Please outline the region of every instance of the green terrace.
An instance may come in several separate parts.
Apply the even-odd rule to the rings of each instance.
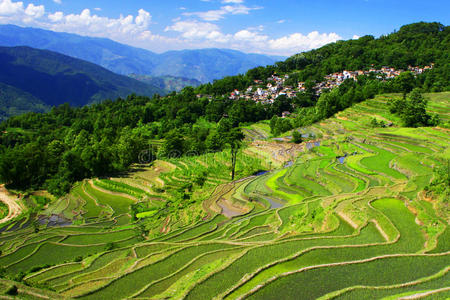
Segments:
[[[198,156],[159,160],[144,166],[134,166],[128,173],[112,178],[95,178],[77,183],[68,195],[51,201],[41,213],[42,223],[32,224],[23,218],[6,224],[0,237],[0,262],[2,275],[10,278],[0,280],[0,293],[4,293],[15,284],[20,298],[30,297],[100,299],[244,299],[299,299],[367,299],[412,296],[423,293],[439,299],[450,297],[449,283],[450,257],[448,199],[437,199],[424,192],[436,177],[435,168],[450,159],[448,129],[439,127],[414,129],[399,127],[397,118],[388,111],[386,104],[394,95],[382,95],[356,105],[326,120],[301,130],[315,133],[316,138],[305,141],[296,148],[296,154],[281,160],[276,155],[279,149],[291,149],[292,143],[271,140],[270,129],[267,123],[258,123],[244,128],[248,147],[239,152],[237,160],[237,180],[230,182],[230,150]],[[449,93],[430,94],[429,109],[447,122],[450,116]],[[387,127],[372,127],[369,122],[374,118],[393,124]]]

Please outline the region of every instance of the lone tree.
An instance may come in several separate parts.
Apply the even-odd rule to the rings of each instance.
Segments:
[[[237,157],[237,154],[242,145],[242,140],[244,139],[244,135],[240,129],[238,128],[234,128],[227,134],[226,139],[226,143],[230,145],[231,151],[232,172],[232,180],[234,180],[235,176],[235,169]]]
[[[219,123],[218,132],[224,143],[230,145],[231,153],[231,161],[232,177],[233,181],[235,177],[235,170],[237,158],[237,154],[242,145],[242,142],[245,137],[240,128],[233,127],[233,123],[230,119],[224,118]]]

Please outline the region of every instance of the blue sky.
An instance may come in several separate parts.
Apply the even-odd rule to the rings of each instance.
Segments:
[[[285,56],[319,47],[325,44],[341,39],[350,39],[369,34],[376,36],[389,33],[403,25],[419,21],[436,21],[448,25],[450,17],[450,1],[446,0],[431,1],[401,0],[317,0],[313,1],[273,0],[133,0],[126,1],[98,0],[0,0],[0,24],[10,23],[22,26],[37,27],[89,36],[110,38],[117,41],[157,52],[172,50],[215,47],[220,48],[230,48],[246,52],[262,53]]]

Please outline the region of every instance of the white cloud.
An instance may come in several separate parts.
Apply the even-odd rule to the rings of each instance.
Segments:
[[[314,31],[306,35],[300,33],[296,33],[275,39],[271,38],[262,32],[264,28],[263,26],[253,27],[241,30],[233,34],[227,34],[223,33],[218,25],[209,22],[189,21],[183,21],[179,20],[171,26],[166,27],[165,32],[174,31],[180,33],[179,39],[184,39],[183,44],[187,47],[195,48],[214,47],[222,47],[226,43],[226,47],[246,52],[255,52],[279,55],[290,55],[322,46],[338,40],[342,38],[335,33],[321,33]]]
[[[361,37],[357,35],[353,35],[352,39],[354,39],[355,40],[360,38]]]
[[[341,39],[341,37],[335,33],[321,33],[314,31],[306,35],[300,33],[296,33],[276,39],[269,40],[269,45],[270,49],[275,50],[280,50],[285,53],[293,53],[311,49],[320,47],[324,45]]]
[[[25,11],[25,14],[32,18],[41,18],[45,13],[45,9],[43,5],[36,6],[32,3],[28,5]]]
[[[23,2],[11,2],[11,0],[1,0],[0,5],[0,16],[8,16],[13,15],[18,13],[23,12],[24,8],[23,7]]]
[[[223,0],[220,2],[225,3],[230,3],[239,4],[245,2],[242,0]]]
[[[181,33],[181,37],[189,40],[200,39],[204,39],[221,43],[225,43],[229,40],[231,36],[221,33],[219,27],[216,25],[211,23],[195,21],[179,21],[170,26],[166,27],[165,31],[173,31]]]
[[[277,22],[278,24],[282,24],[286,22],[286,20],[282,19],[283,20],[278,20]]]
[[[60,0],[53,0],[53,2],[58,4],[62,4],[62,1]]]
[[[61,12],[56,12],[52,14],[49,14],[48,16],[49,20],[53,22],[58,22],[62,20],[64,16],[65,15]]]
[[[241,14],[248,15],[250,11],[254,10],[261,9],[261,7],[248,7],[241,4],[235,5],[226,5],[217,10],[212,10],[201,12],[187,12],[182,14],[185,16],[195,16],[205,21],[217,21],[223,19],[227,15],[237,15]],[[223,2],[226,3],[242,3],[240,2]]]
[[[102,11],[102,8],[98,7],[94,8],[95,11]]]
[[[253,31],[247,30],[242,30],[234,34],[234,39],[238,41],[255,42],[255,43],[264,42],[268,40],[270,38],[266,35],[263,35]]]
[[[141,9],[138,11],[138,15],[135,19],[136,26],[137,25],[141,27],[148,27],[151,21],[151,17],[150,13],[144,10],[145,9]]]

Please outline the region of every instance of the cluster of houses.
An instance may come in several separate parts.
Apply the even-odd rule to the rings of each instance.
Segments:
[[[293,98],[299,93],[306,91],[305,82],[298,82],[298,86],[294,87],[293,86],[285,85],[286,80],[289,79],[289,75],[279,76],[275,74],[266,79],[267,85],[261,80],[255,80],[254,85],[250,86],[244,91],[235,90],[229,95],[229,99],[235,100],[240,99],[252,100],[264,104],[268,104],[273,103],[275,99],[282,95],[284,95],[289,98]],[[330,90],[338,86],[348,79],[353,79],[356,81],[358,76],[373,74],[380,80],[388,79],[392,79],[400,75],[405,70],[397,70],[391,67],[383,67],[379,70],[372,68],[368,70],[346,71],[330,74],[325,77],[325,81],[316,84],[314,88],[316,95],[319,95],[326,90]],[[419,67],[408,66],[408,71],[409,71],[416,75],[420,74],[428,70],[433,68],[434,64],[429,65],[431,66]],[[196,95],[200,97],[204,95]]]
[[[264,86],[263,80],[255,80],[254,83],[256,85],[249,86],[246,91],[242,92],[236,90],[231,93],[229,98],[234,100],[235,99],[241,99],[252,100],[264,104],[268,104],[273,103],[275,99],[282,95],[284,95],[290,98],[295,97],[300,90],[296,89],[291,86],[285,85],[285,81],[289,79],[289,75],[285,75],[281,77],[273,75],[267,79],[268,83]]]
[[[356,81],[358,76],[368,75],[371,74],[375,74],[377,78],[381,80],[388,79],[392,79],[400,75],[405,70],[397,70],[391,67],[383,67],[379,70],[372,68],[367,71],[360,70],[354,71],[344,71],[340,73],[335,73],[325,76],[326,81],[318,83],[314,88],[316,92],[316,95],[320,95],[325,89],[330,90],[337,87],[341,84],[347,79],[352,79]],[[433,68],[434,64],[429,65],[422,68],[409,66],[407,70],[416,75],[421,74],[426,71]],[[304,83],[299,82],[299,88],[303,88]]]

